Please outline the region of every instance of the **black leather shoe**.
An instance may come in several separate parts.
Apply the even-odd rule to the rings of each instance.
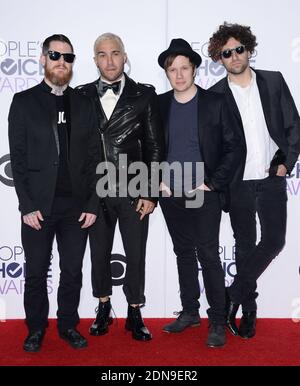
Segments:
[[[240,323],[239,330],[239,334],[242,338],[247,339],[249,339],[255,336],[256,332],[256,311],[248,312],[244,312],[243,310],[243,314]]]
[[[59,334],[60,337],[70,344],[73,348],[78,349],[84,348],[87,347],[87,341],[76,329],[72,328],[71,328],[64,331],[60,331]]]
[[[221,347],[225,345],[226,341],[226,338],[225,327],[226,326],[213,323],[209,326],[209,332],[206,344],[209,347],[215,348],[216,347]]]
[[[45,334],[45,330],[36,330],[38,331],[33,331],[29,333],[24,342],[23,347],[24,351],[29,352],[36,352],[40,351],[41,345]]]
[[[235,336],[239,336],[239,331],[237,326],[236,323],[236,315],[239,308],[239,304],[234,303],[231,301],[227,290],[226,291],[226,311],[225,309],[226,315],[226,326],[231,333]]]
[[[132,337],[137,340],[144,341],[148,341],[152,339],[152,335],[144,324],[141,314],[140,308],[139,306],[135,307],[133,307],[129,305],[128,308],[128,315],[126,320],[125,327],[127,330],[132,331]]]
[[[96,336],[103,335],[107,333],[108,333],[108,326],[112,324],[113,320],[111,316],[111,308],[112,310],[111,304],[109,299],[108,301],[104,302],[99,302],[98,308],[96,310],[96,314],[97,312],[96,318],[91,326],[89,330],[90,335]]]
[[[182,311],[174,313],[180,316],[174,321],[164,326],[163,329],[164,332],[173,333],[177,333],[181,332],[187,328],[190,327],[195,327],[200,325],[200,317],[198,313],[192,314],[185,311]]]

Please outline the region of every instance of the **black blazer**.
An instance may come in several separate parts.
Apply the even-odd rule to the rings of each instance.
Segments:
[[[224,96],[214,92],[205,90],[197,86],[198,90],[198,121],[199,143],[201,153],[204,162],[205,182],[210,189],[215,191],[222,192],[223,209],[226,210],[228,205],[227,199],[225,200],[224,195],[228,190],[228,186],[232,179],[236,168],[240,160],[240,136],[227,106]],[[171,103],[174,93],[173,89],[169,92],[159,95],[159,103],[164,125],[164,129],[166,148],[166,152],[168,151],[169,117]]]
[[[11,163],[14,182],[19,202],[19,209],[23,215],[39,209],[43,215],[50,215],[55,192],[59,160],[59,148],[57,128],[57,117],[55,96],[50,93],[51,89],[44,81],[38,85],[14,95],[9,114],[9,139]],[[66,111],[68,126],[68,158],[73,194],[81,211],[97,214],[99,200],[95,191],[97,177],[95,171],[100,155],[100,145],[95,112],[92,104],[89,99],[81,95],[76,91],[69,87],[64,93],[67,103]]]
[[[300,121],[298,112],[288,87],[281,73],[272,71],[254,70],[256,74],[256,78],[267,127],[270,135],[279,148],[271,164],[271,169],[281,163],[285,165],[289,173],[291,173],[300,151]],[[213,86],[209,90],[224,94],[230,109],[234,116],[236,124],[242,137],[242,142],[243,160],[237,170],[234,181],[240,181],[243,177],[247,151],[242,121],[236,102],[229,86],[227,76]]]

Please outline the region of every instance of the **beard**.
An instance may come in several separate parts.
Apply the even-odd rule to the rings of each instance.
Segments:
[[[248,61],[247,63],[243,63],[238,67],[225,67],[228,72],[235,75],[239,75],[245,72],[248,67]]]
[[[66,66],[65,68],[67,71],[68,72],[60,73],[56,73],[55,68],[55,67],[50,70],[46,65],[44,69],[45,73],[45,78],[47,78],[53,85],[62,87],[63,86],[69,83],[71,79],[73,74],[72,67],[69,70]]]

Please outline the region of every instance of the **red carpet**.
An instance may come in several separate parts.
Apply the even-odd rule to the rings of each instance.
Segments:
[[[153,340],[149,342],[141,342],[132,340],[130,332],[124,331],[124,319],[114,320],[109,333],[101,337],[88,336],[87,331],[92,320],[83,319],[78,328],[82,334],[88,338],[89,347],[81,350],[75,350],[68,346],[66,342],[60,339],[57,334],[55,320],[51,320],[44,340],[42,350],[38,353],[25,353],[22,348],[23,341],[27,332],[24,322],[20,320],[10,320],[0,323],[0,366],[36,366],[49,365],[68,366],[147,366],[246,366],[250,365],[267,366],[300,366],[300,325],[286,319],[258,319],[257,336],[247,341],[227,334],[227,345],[220,349],[206,348],[205,343],[207,335],[207,320],[203,320],[200,327],[191,328],[179,334],[167,334],[162,332],[161,327],[171,319],[146,319],[146,324],[153,334]]]

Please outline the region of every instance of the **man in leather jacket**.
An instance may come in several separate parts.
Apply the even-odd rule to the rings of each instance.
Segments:
[[[145,255],[149,215],[154,210],[156,199],[150,198],[151,180],[151,175],[148,180],[147,191],[145,195],[135,196],[128,191],[127,174],[125,181],[121,181],[122,170],[133,162],[139,161],[146,165],[146,169],[150,172],[151,162],[160,162],[162,155],[162,135],[157,103],[157,96],[152,86],[137,84],[124,73],[124,68],[127,58],[122,40],[116,35],[109,33],[105,33],[97,38],[94,45],[94,59],[100,73],[100,78],[91,83],[77,87],[81,92],[89,96],[94,101],[98,117],[99,133],[101,137],[103,159],[102,166],[113,166],[115,173],[108,172],[106,176],[111,195],[104,197],[106,192],[98,187],[98,194],[101,198],[101,204],[102,212],[90,233],[90,241],[92,265],[92,279],[93,295],[100,299],[96,318],[90,329],[90,334],[98,336],[108,332],[108,325],[112,323],[110,296],[112,292],[112,279],[110,261],[116,223],[118,219],[126,257],[126,271],[123,288],[128,304],[128,315],[125,328],[131,332],[134,339],[145,341],[153,338],[144,324],[139,307],[145,303],[144,289],[145,275]],[[120,156],[127,159],[120,167]]]

